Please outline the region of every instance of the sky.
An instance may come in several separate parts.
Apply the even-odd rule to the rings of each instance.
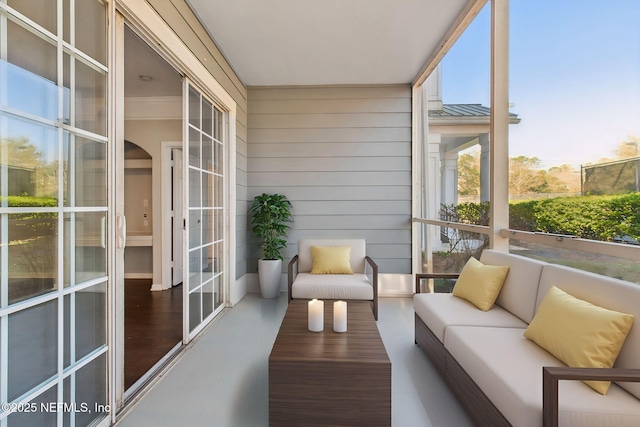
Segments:
[[[509,97],[513,112],[521,118],[521,123],[510,127],[510,156],[539,157],[544,168],[568,163],[579,169],[580,165],[607,157],[611,158],[617,145],[632,135],[640,136],[640,0],[510,0],[510,80]],[[490,1],[486,7],[445,57],[442,64],[442,94],[444,103],[479,103],[490,107]]]

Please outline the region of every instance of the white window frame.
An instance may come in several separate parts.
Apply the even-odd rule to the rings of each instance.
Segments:
[[[442,221],[434,218],[425,218],[420,214],[423,202],[422,183],[425,159],[422,154],[422,145],[427,142],[420,125],[420,114],[426,115],[426,106],[421,98],[422,86],[427,78],[464,31],[486,4],[488,0],[477,0],[468,4],[444,38],[439,50],[435,51],[413,83],[413,134],[412,138],[413,152],[413,178],[412,183],[413,213],[413,257],[412,264],[414,273],[420,272],[422,230],[432,226],[446,227],[489,235],[491,248],[505,252],[509,252],[509,239],[515,239],[555,247],[634,260],[640,259],[640,246],[635,246],[542,233],[526,232],[509,228],[508,167],[496,168],[492,165],[508,165],[508,125],[509,121],[508,102],[508,54],[509,0],[491,0],[491,42],[492,46],[491,67],[491,166],[490,181],[491,221],[488,227]]]

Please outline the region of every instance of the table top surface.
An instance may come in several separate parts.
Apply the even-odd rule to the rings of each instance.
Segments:
[[[366,301],[347,301],[347,332],[339,333],[333,331],[333,300],[324,300],[324,330],[320,332],[312,332],[308,330],[308,300],[292,300],[288,307],[270,356],[269,361],[278,361],[315,362],[320,361],[337,362],[378,363],[390,363],[372,312],[370,303]]]

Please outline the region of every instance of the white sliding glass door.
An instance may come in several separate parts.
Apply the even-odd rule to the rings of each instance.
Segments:
[[[225,220],[226,216],[225,191],[226,149],[225,145],[226,127],[226,114],[189,82],[185,81],[184,149],[185,193],[187,212],[185,223],[186,234],[185,259],[187,266],[185,270],[185,334],[190,338],[199,332],[206,323],[224,307],[224,289],[226,258]]]
[[[107,4],[98,0],[0,0],[0,403],[0,426],[89,425],[107,416],[107,264],[108,242],[106,229],[108,208],[107,181]],[[32,410],[11,410],[18,407]]]

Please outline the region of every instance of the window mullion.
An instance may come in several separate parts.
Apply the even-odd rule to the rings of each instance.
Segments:
[[[58,126],[57,132],[58,138],[58,240],[58,255],[57,259],[58,263],[57,280],[58,296],[57,331],[58,335],[57,344],[57,402],[64,402],[64,386],[63,382],[64,366],[64,297],[63,293],[64,283],[64,261],[65,257],[64,248],[64,183],[62,178],[64,174],[64,132],[61,126]],[[57,5],[57,64],[58,106],[58,125],[60,125],[64,122],[64,103],[63,99],[64,71],[64,50],[62,42],[64,5],[62,0],[58,0]],[[57,425],[62,427],[64,420],[64,415],[62,411],[57,412]]]

